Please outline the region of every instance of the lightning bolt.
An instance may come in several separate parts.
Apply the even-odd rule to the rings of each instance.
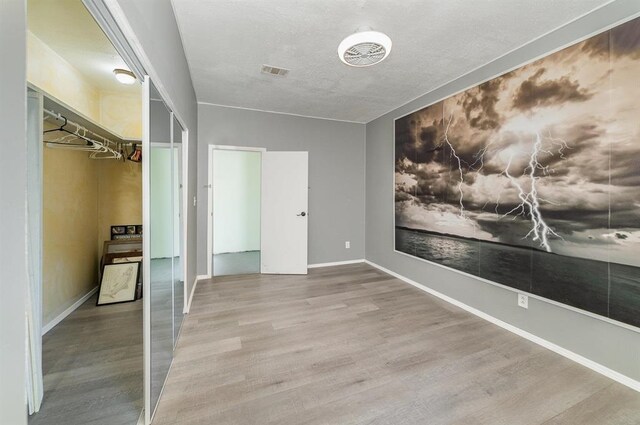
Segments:
[[[457,154],[455,149],[448,139],[448,134],[453,115],[451,115],[448,121],[444,134],[444,141],[449,147],[451,151],[452,156],[457,160],[458,165],[458,169],[460,177],[460,181],[458,183],[459,198],[459,202],[460,210],[459,217],[465,218],[463,199],[464,195],[463,196],[462,186],[464,182],[464,176],[462,166],[462,160]]]
[[[525,217],[531,219],[531,229],[522,239],[530,238],[548,252],[552,252],[549,239],[553,237],[564,239],[548,225],[543,216],[541,209],[541,203],[555,204],[553,202],[541,197],[538,192],[538,180],[543,176],[550,175],[554,170],[539,160],[542,154],[550,156],[558,155],[562,160],[566,159],[564,155],[565,150],[572,149],[563,139],[552,137],[551,132],[544,138],[536,131],[533,145],[529,154],[528,164],[521,177],[513,176],[510,172],[513,159],[513,153],[509,158],[507,165],[502,173],[516,189],[518,193],[519,204],[504,214],[499,215],[499,207],[504,186],[499,192],[496,200],[495,213],[503,219],[510,215],[514,221],[518,217]],[[463,186],[465,182],[465,172],[463,166],[467,168],[467,171],[479,173],[485,166],[486,156],[495,140],[490,139],[486,145],[473,155],[474,161],[470,164],[463,160],[458,154],[449,137],[450,128],[454,117],[452,113],[447,119],[443,109],[443,121],[447,122],[440,146],[445,145],[449,147],[451,157],[456,159],[459,178],[457,184],[459,211],[459,218],[468,219],[464,205],[464,197]],[[543,145],[543,140],[553,147],[545,149]],[[520,184],[523,179],[529,184]],[[484,210],[489,201],[487,201],[482,208]]]
[[[559,147],[558,149],[558,153],[561,159],[566,159],[564,155],[564,150],[567,149],[572,149],[566,142],[566,141],[560,138],[557,138],[552,136],[550,130],[547,137],[545,138],[550,141],[553,144]]]
[[[521,203],[501,217],[505,217],[517,211],[521,211],[515,216],[528,213],[532,222],[532,229],[522,238],[525,239],[533,235],[532,241],[539,241],[541,247],[543,247],[547,252],[551,252],[551,248],[549,244],[549,237],[552,235],[561,239],[562,237],[549,227],[543,218],[540,208],[541,199],[538,194],[536,184],[539,178],[536,174],[536,170],[540,169],[545,170],[538,160],[538,156],[540,152],[547,152],[542,149],[542,140],[538,132],[536,135],[536,140],[529,158],[528,166],[525,170],[530,170],[527,174],[522,175],[527,177],[529,181],[529,191],[525,191],[516,178],[512,176],[509,172],[512,160],[512,156],[510,157],[506,168],[504,174],[516,188],[518,191],[518,196]]]

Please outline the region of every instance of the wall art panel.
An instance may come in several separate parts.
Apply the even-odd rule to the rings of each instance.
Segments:
[[[395,120],[395,250],[634,326],[640,326],[640,17],[405,116]]]

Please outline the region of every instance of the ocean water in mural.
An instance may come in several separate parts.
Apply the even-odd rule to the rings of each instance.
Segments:
[[[631,21],[396,120],[395,125],[395,244],[396,250],[625,323],[640,327],[640,100],[640,18]]]

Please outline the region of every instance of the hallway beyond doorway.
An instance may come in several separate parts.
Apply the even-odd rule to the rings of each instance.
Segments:
[[[246,252],[228,253],[217,254],[213,255],[213,276],[220,276],[246,274],[253,274],[260,273],[260,251],[244,251]]]

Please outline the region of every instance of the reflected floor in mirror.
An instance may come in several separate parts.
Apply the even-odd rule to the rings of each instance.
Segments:
[[[29,417],[29,425],[136,424],[143,406],[143,365],[142,300],[126,303],[96,307],[97,293],[44,336],[43,343],[44,398],[40,411]]]
[[[172,271],[170,258],[161,258],[159,259],[152,259],[150,267],[151,275],[150,301],[151,307],[150,317],[151,327],[150,341],[151,349],[151,405],[154,407],[159,397],[173,358],[173,346],[174,342],[173,323],[172,289],[171,285]],[[173,266],[179,266],[176,259]]]
[[[213,257],[213,276],[219,276],[245,274],[251,274],[260,273],[260,251],[244,251],[246,252],[214,254]]]

